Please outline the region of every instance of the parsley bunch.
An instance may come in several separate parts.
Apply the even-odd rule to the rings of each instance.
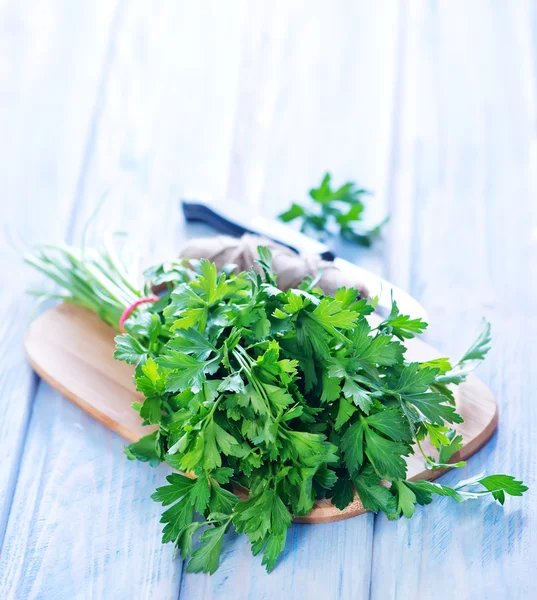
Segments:
[[[490,494],[502,504],[506,494],[520,496],[527,488],[509,475],[478,476],[451,487],[427,481],[408,481],[405,457],[420,451],[428,467],[462,467],[464,463],[448,464],[463,442],[451,425],[463,422],[455,407],[451,385],[459,384],[486,354],[490,345],[490,327],[486,322],[476,341],[454,367],[446,358],[421,363],[405,361],[405,341],[426,329],[424,321],[401,315],[394,301],[390,315],[375,328],[366,318],[374,311],[371,302],[357,298],[357,290],[340,288],[333,298],[315,289],[278,290],[268,249],[259,247],[259,269],[233,275],[228,269],[218,274],[216,266],[203,259],[191,270],[181,265],[164,265],[146,274],[153,283],[166,283],[166,290],[158,302],[127,321],[127,333],[116,338],[116,358],[135,365],[136,388],[146,396],[144,402],[133,406],[153,432],[126,448],[127,457],[156,465],[163,461],[192,478],[175,472],[167,477],[168,485],[158,488],[153,497],[165,507],[163,542],[173,542],[188,562],[187,571],[212,573],[217,569],[224,536],[231,527],[248,536],[254,555],[263,553],[263,564],[271,571],[284,547],[292,517],[307,515],[318,498],[329,498],[341,510],[353,500],[355,489],[366,509],[383,512],[391,519],[413,516],[416,505],[429,504],[434,495],[449,496],[459,502]],[[436,458],[427,455],[421,447],[427,437],[438,451]]]
[[[146,398],[133,406],[152,432],[126,447],[126,456],[156,465],[163,462],[190,476],[174,472],[152,497],[163,505],[163,541],[176,544],[190,571],[212,573],[217,569],[225,533],[232,527],[249,537],[254,555],[263,552],[263,563],[270,572],[283,549],[292,517],[306,515],[319,498],[329,498],[342,510],[358,495],[364,507],[393,519],[412,516],[416,506],[430,503],[434,495],[449,496],[458,502],[490,495],[503,504],[506,494],[519,496],[528,488],[511,476],[482,474],[451,487],[427,481],[408,481],[405,457],[418,451],[429,468],[462,467],[464,462],[449,463],[463,441],[451,425],[463,422],[454,405],[452,386],[462,383],[490,348],[490,326],[485,322],[477,340],[454,366],[445,358],[419,363],[405,360],[405,341],[424,331],[427,323],[401,314],[393,301],[390,315],[375,327],[370,322],[375,303],[358,297],[356,290],[340,288],[334,297],[326,296],[309,281],[299,289],[279,290],[268,250],[260,246],[257,270],[233,274],[233,265],[220,272],[208,260],[166,263],[146,271],[144,290],[136,283],[135,270],[125,266],[110,242],[101,249],[78,250],[65,246],[42,247],[25,260],[64,288],[62,294],[42,294],[86,307],[116,328],[124,308],[156,287],[163,291],[158,302],[145,306],[125,322],[127,333],[116,337],[116,358],[135,366],[136,387]],[[426,454],[421,443],[427,438],[437,450],[435,458]]]
[[[383,225],[387,222],[387,218],[375,227],[371,228],[365,227],[362,222],[365,208],[364,197],[371,194],[368,190],[357,187],[355,183],[349,181],[336,189],[331,189],[331,173],[326,173],[319,187],[310,190],[309,195],[313,202],[312,206],[308,207],[293,203],[289,209],[277,216],[283,222],[299,221],[301,226],[300,230],[304,233],[322,239],[332,234],[338,233],[344,239],[369,247],[380,234]]]

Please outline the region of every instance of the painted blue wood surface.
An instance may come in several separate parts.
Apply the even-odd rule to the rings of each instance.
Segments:
[[[24,358],[22,340],[35,302],[23,293],[24,288],[39,288],[43,281],[22,266],[22,253],[39,240],[51,243],[69,234],[80,170],[84,161],[88,133],[92,126],[96,95],[109,42],[115,3],[107,1],[95,2],[92,7],[74,7],[70,2],[57,0],[44,5],[37,3],[23,7],[17,3],[3,4],[0,10],[1,49],[0,58],[0,159],[2,166],[0,173],[0,262],[6,283],[2,286],[1,303],[0,381],[1,397],[0,439],[4,448],[0,460],[0,541],[5,532],[17,479],[17,473],[27,440],[26,434],[37,383]]]
[[[294,526],[278,568],[268,577],[242,537],[232,536],[225,547],[222,566],[213,577],[187,574],[169,546],[160,546],[159,507],[148,498],[167,472],[124,460],[121,440],[32,376],[22,353],[22,338],[33,307],[23,290],[44,285],[40,278],[20,266],[20,254],[33,243],[66,239],[79,243],[85,222],[106,190],[110,196],[89,234],[112,228],[128,229],[147,262],[173,254],[183,239],[201,231],[183,226],[177,206],[178,197],[232,198],[270,216],[297,199],[330,168],[337,180],[356,179],[377,193],[371,202],[373,219],[393,214],[385,242],[368,252],[344,249],[349,257],[409,290],[425,304],[431,315],[430,341],[452,355],[466,346],[483,314],[493,322],[495,349],[479,373],[496,394],[501,407],[500,430],[465,470],[510,471],[536,487],[533,433],[537,425],[536,317],[537,285],[537,106],[535,6],[528,0],[513,3],[480,1],[334,2],[103,1],[88,3],[53,0],[45,4],[29,1],[0,3],[0,192],[0,263],[9,282],[0,293],[0,353],[0,599],[238,598],[407,599],[434,598],[534,598],[537,594],[532,569],[537,547],[537,515],[532,494],[500,507],[487,501],[459,506],[444,499],[397,523],[370,515],[322,526]],[[461,474],[451,473],[443,478],[452,482]]]

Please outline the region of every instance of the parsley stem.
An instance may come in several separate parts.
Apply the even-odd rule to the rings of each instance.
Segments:
[[[251,369],[255,364],[251,358],[243,348],[238,344],[233,351],[233,354],[246,373],[249,381],[259,394],[264,403],[267,414],[273,418],[270,402],[270,400],[261,382],[257,378]],[[247,360],[251,364],[247,365]]]
[[[124,309],[141,296],[141,290],[136,290],[130,280],[126,269],[108,243],[101,251],[95,250],[81,251],[66,245],[47,245],[39,247],[33,254],[25,256],[25,261],[46,275],[69,293],[62,297],[64,300],[91,310],[97,314],[106,322],[117,329],[119,319]],[[46,292],[42,297],[46,298]]]
[[[219,396],[215,401],[210,411],[206,416],[204,419],[202,429],[203,431],[213,419],[216,409],[222,397],[223,396]]]
[[[421,453],[427,464],[427,465],[431,466],[435,465],[425,453],[419,440],[417,437],[416,437],[415,441]]]

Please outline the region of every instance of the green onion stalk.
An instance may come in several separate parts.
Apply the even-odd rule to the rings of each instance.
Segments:
[[[30,293],[39,297],[41,301],[52,299],[59,299],[91,310],[118,331],[120,320],[126,308],[137,302],[144,294],[143,286],[140,282],[136,261],[132,261],[132,266],[128,266],[121,259],[115,249],[110,236],[108,236],[99,248],[76,248],[65,244],[37,246],[32,253],[25,254],[24,260],[56,283],[64,290],[59,293],[51,293],[40,291],[30,291]]]

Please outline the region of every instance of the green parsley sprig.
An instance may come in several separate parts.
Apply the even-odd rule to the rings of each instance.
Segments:
[[[357,187],[355,183],[349,181],[336,189],[331,189],[331,173],[326,173],[319,187],[310,190],[309,195],[314,203],[308,207],[293,202],[289,209],[277,216],[283,222],[299,221],[301,232],[321,239],[325,239],[332,234],[338,234],[344,239],[369,247],[379,235],[388,218],[372,228],[366,227],[363,223],[365,206],[364,197],[371,194],[368,190]]]
[[[155,430],[126,447],[126,456],[156,465],[164,461],[179,472],[167,476],[168,485],[158,488],[152,497],[166,508],[162,516],[164,542],[172,542],[188,562],[187,571],[212,573],[217,569],[226,532],[232,527],[249,538],[254,555],[263,554],[262,562],[270,572],[284,548],[292,518],[307,515],[318,498],[329,498],[342,510],[359,494],[364,507],[393,519],[413,516],[417,505],[429,504],[434,496],[448,496],[459,502],[490,495],[503,504],[506,495],[519,496],[528,488],[511,476],[482,474],[451,487],[426,481],[408,481],[405,457],[420,451],[428,467],[462,467],[464,463],[448,463],[463,443],[452,425],[463,422],[455,407],[452,389],[484,358],[490,346],[490,326],[485,322],[476,341],[455,366],[446,358],[419,363],[405,360],[405,342],[426,329],[424,321],[400,314],[394,301],[390,315],[375,327],[367,320],[374,308],[353,289],[340,288],[333,298],[317,290],[278,290],[269,250],[259,247],[258,269],[240,273],[220,272],[210,261],[165,264],[146,272],[146,290],[155,285],[165,288],[159,301],[142,309],[126,323],[127,333],[116,337],[116,359],[135,365],[135,385],[146,399],[134,405],[144,423]],[[64,299],[88,306],[86,292],[94,287],[95,269],[83,271],[88,279],[82,289],[73,277],[54,278],[68,289]],[[427,456],[421,446],[426,437],[438,451],[438,457]],[[31,261],[46,274],[55,273],[50,265]],[[96,287],[100,297],[108,288]]]

